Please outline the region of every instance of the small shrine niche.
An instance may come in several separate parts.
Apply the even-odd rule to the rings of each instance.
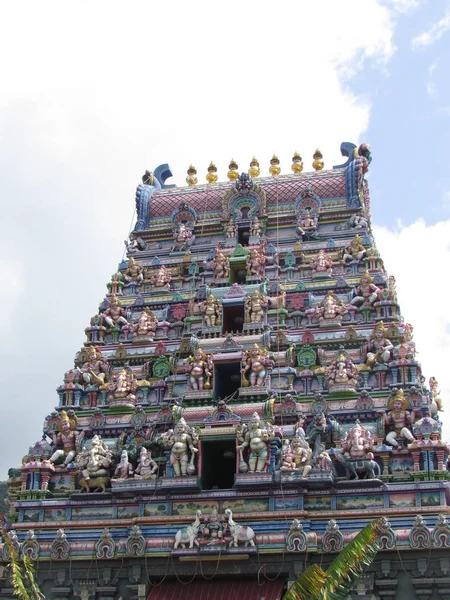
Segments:
[[[241,333],[243,329],[245,317],[244,310],[244,304],[226,305],[223,306],[223,327],[222,329],[223,333]]]
[[[229,362],[216,362],[214,365],[214,394],[216,399],[227,399],[234,395],[241,388],[241,364],[240,360],[231,361]]]
[[[236,445],[235,438],[225,439],[222,436],[220,440],[204,440],[202,443],[202,490],[228,489],[232,489],[236,471]]]

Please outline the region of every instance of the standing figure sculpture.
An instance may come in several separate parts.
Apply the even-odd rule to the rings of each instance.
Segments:
[[[218,249],[216,249],[216,253],[214,258],[212,264],[214,271],[214,280],[228,278],[229,274],[230,268],[229,258],[222,252]]]
[[[268,298],[262,294],[258,290],[254,290],[250,296],[246,298],[245,305],[245,319],[246,323],[263,323],[265,312],[268,305]]]
[[[275,436],[272,427],[261,422],[260,418],[257,412],[253,412],[249,427],[245,426],[242,430],[237,430],[237,438],[240,443],[237,448],[240,452],[240,470],[246,470],[244,466],[245,462],[243,455],[243,451],[249,447],[248,470],[251,472],[261,472],[266,471],[269,463],[269,447],[270,442]]]
[[[317,255],[311,260],[312,276],[315,277],[327,276],[331,277],[332,271],[333,262],[331,258],[327,256],[324,250],[320,249]]]
[[[372,279],[368,271],[365,271],[361,278],[358,286],[355,290],[355,296],[352,300],[350,304],[358,306],[368,306],[372,305],[377,299],[380,293],[380,289],[372,283]]]
[[[344,249],[342,256],[344,263],[351,262],[360,262],[364,258],[366,254],[366,250],[362,243],[362,237],[357,233],[351,241],[349,246]]]
[[[263,252],[255,249],[251,249],[248,254],[246,261],[247,275],[251,277],[258,277],[263,278],[265,273],[266,258]]]
[[[195,469],[194,460],[197,452],[198,436],[195,430],[188,427],[183,417],[176,424],[174,429],[172,429],[162,436],[163,442],[165,446],[170,448],[170,464],[174,472],[174,476],[185,476],[195,474]],[[191,455],[189,460],[189,451]]]
[[[228,239],[235,239],[237,236],[238,232],[238,228],[236,223],[233,217],[230,217],[230,220],[227,222],[225,230]]]
[[[386,330],[382,321],[380,321],[376,326],[372,332],[370,340],[366,346],[366,363],[369,367],[373,367],[378,364],[387,363],[391,360],[392,352],[394,347],[390,340],[386,336]]]
[[[270,358],[267,351],[262,349],[256,344],[254,344],[253,348],[246,351],[243,360],[243,365],[241,372],[244,376],[248,376],[248,381],[251,387],[261,387],[265,385],[269,367],[273,366],[273,362]]]
[[[68,415],[65,410],[60,412],[58,426],[58,432],[56,435],[53,431],[53,441],[56,448],[57,448],[50,458],[50,462],[54,463],[64,457],[64,465],[68,465],[74,460],[77,450],[78,442],[84,435],[83,431],[79,436],[76,430],[78,421],[76,415],[70,410]]]
[[[390,400],[388,406],[390,410],[385,414],[381,415],[385,425],[392,426],[393,430],[387,433],[386,438],[386,443],[398,448],[399,444],[398,438],[402,438],[413,443],[415,439],[411,431],[412,426],[415,420],[415,409],[408,411],[408,403],[404,395],[404,391],[401,387]]]
[[[257,216],[255,216],[252,221],[251,225],[250,226],[250,235],[256,237],[260,237],[262,234],[262,226]]]
[[[211,293],[204,301],[200,303],[199,307],[200,311],[204,314],[205,323],[207,327],[213,327],[221,325],[221,305],[218,299]]]
[[[211,389],[211,381],[213,366],[210,356],[206,354],[199,348],[194,354],[187,359],[186,370],[189,374],[189,382],[192,390],[207,390]]]
[[[99,349],[94,346],[90,346],[87,350],[87,359],[80,368],[81,378],[85,386],[96,385],[100,389],[104,389],[106,386],[105,380],[108,369],[108,364],[102,360],[102,355]]]

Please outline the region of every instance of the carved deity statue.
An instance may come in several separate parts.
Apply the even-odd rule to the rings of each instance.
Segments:
[[[372,452],[375,441],[372,437],[370,432],[360,424],[361,423],[357,420],[354,426],[346,432],[342,440],[341,445],[346,458],[355,460],[370,459],[375,458]]]
[[[300,215],[297,221],[296,233],[304,240],[308,239],[310,236],[316,232],[318,225],[318,218],[317,214],[311,213],[311,208],[306,208],[303,214]]]
[[[366,250],[362,243],[362,239],[360,235],[356,234],[352,240],[349,246],[344,249],[342,256],[344,263],[356,261],[357,262],[361,261],[366,255]]]
[[[202,537],[208,541],[208,545],[213,545],[218,542],[223,538],[224,530],[224,525],[220,519],[216,508],[214,507],[211,512],[210,516],[205,518],[204,523],[205,523],[202,532]]]
[[[103,313],[103,319],[107,326],[112,328],[116,326],[121,326],[129,324],[126,318],[126,310],[121,307],[121,303],[114,294],[110,299],[108,306]]]
[[[235,239],[237,236],[238,232],[238,228],[236,223],[233,217],[230,217],[230,220],[227,222],[225,231],[226,231],[227,238],[231,239]]]
[[[440,398],[440,392],[438,389],[439,384],[436,378],[433,375],[429,380],[429,384],[431,395],[431,411],[433,415],[438,411],[443,411],[442,402]],[[406,332],[406,326],[404,331]],[[406,338],[406,333],[405,334],[405,340]]]
[[[222,315],[221,305],[218,299],[211,293],[199,306],[200,310],[204,315],[205,323],[207,327],[213,327],[221,325],[221,313]]]
[[[333,262],[330,257],[328,257],[323,249],[320,249],[317,255],[312,259],[311,264],[312,272],[313,276],[324,276],[326,275],[331,277],[332,271]]]
[[[395,395],[390,399],[388,406],[390,410],[385,414],[383,414],[383,420],[385,425],[392,426],[393,430],[387,433],[386,438],[386,442],[390,445],[397,447],[399,446],[398,438],[402,438],[414,443],[415,439],[411,431],[412,426],[415,420],[415,410],[409,411],[408,408],[408,403],[404,395],[404,391],[400,388]]]
[[[108,369],[108,364],[102,360],[102,355],[99,349],[94,346],[90,346],[87,350],[88,355],[88,359],[80,368],[81,379],[86,386],[95,385],[100,389],[104,389],[106,386],[105,380]]]
[[[198,443],[198,434],[193,428],[189,428],[183,417],[176,424],[174,430],[169,430],[163,437],[164,446],[171,448],[170,459],[170,463],[173,469],[175,476],[183,476],[195,474],[195,467],[194,463],[195,455],[198,451],[197,445]]]
[[[213,267],[214,271],[214,279],[228,278],[229,274],[230,268],[229,258],[224,253],[217,249],[215,256],[212,262]]]
[[[261,387],[265,385],[266,380],[268,373],[268,369],[273,365],[273,361],[269,356],[267,350],[261,348],[256,344],[254,344],[253,348],[245,352],[243,359],[243,366],[241,370],[241,373],[248,378],[249,385],[253,387]]]
[[[173,237],[176,249],[183,249],[187,248],[193,244],[195,237],[190,227],[185,224],[181,222],[178,226],[173,232]]]
[[[304,478],[307,477],[312,468],[310,463],[312,455],[312,450],[306,440],[296,436],[290,441],[286,441],[283,447],[282,456],[281,471],[301,471]]]
[[[351,359],[343,352],[339,352],[337,357],[331,363],[327,368],[325,372],[325,378],[328,384],[329,390],[338,389],[342,390],[344,388],[354,390],[356,389],[358,381],[358,371]]]
[[[262,234],[262,226],[257,216],[255,216],[252,221],[250,227],[250,235],[256,237],[260,237]]]
[[[108,396],[109,403],[117,403],[117,401],[125,401],[134,404],[136,399],[135,393],[137,388],[137,382],[133,372],[130,368],[124,367],[114,373],[113,374],[110,381],[107,386]]]
[[[358,306],[368,306],[372,305],[377,299],[381,290],[373,284],[372,279],[368,271],[366,271],[361,278],[358,286],[355,290],[355,296],[352,300],[350,304]]]
[[[386,336],[386,330],[382,321],[380,321],[373,330],[370,340],[366,346],[366,364],[371,367],[373,367],[378,364],[390,362],[391,358],[391,354],[394,347],[390,340]]]
[[[112,455],[110,451],[99,435],[94,435],[89,449],[84,449],[77,457],[77,465],[83,477],[86,482],[93,478],[109,478],[108,471],[112,461]]]
[[[128,283],[133,283],[140,284],[143,280],[143,272],[141,268],[133,257],[130,257],[128,261],[128,266],[123,275],[124,281]]]
[[[125,449],[121,453],[121,457],[119,462],[116,467],[113,477],[110,481],[116,482],[120,482],[130,478],[133,473],[133,468],[131,464],[128,459],[128,453]]]
[[[240,452],[241,458],[241,469],[245,463],[243,455],[243,451],[249,447],[248,470],[251,472],[261,472],[266,471],[269,463],[269,442],[274,439],[274,431],[270,425],[266,425],[261,421],[257,412],[254,412],[251,419],[249,426],[245,426],[237,430],[237,438],[240,443],[237,447]]]
[[[319,304],[319,305],[314,308],[314,314],[319,317],[319,323],[323,323],[324,326],[328,322],[336,322],[340,323],[342,320],[342,316],[348,312],[344,304],[331,289]],[[312,309],[308,309],[308,312]]]
[[[70,410],[68,415],[65,410],[60,412],[58,426],[58,434],[53,433],[53,441],[56,448],[57,448],[50,458],[49,460],[53,463],[64,457],[64,465],[67,465],[73,461],[77,452],[78,440],[84,436],[83,432],[79,435],[76,430],[78,421],[76,415]]]
[[[170,272],[165,265],[161,265],[151,277],[151,281],[152,285],[156,288],[168,288],[171,280],[171,276]]]
[[[152,341],[155,335],[158,324],[158,319],[150,308],[146,307],[140,314],[137,318],[135,318],[132,324],[132,334],[134,338],[140,337],[148,339]]]
[[[350,217],[349,222],[351,228],[359,230],[363,229],[367,229],[368,225],[368,221],[364,214],[365,213],[355,213]]]
[[[263,252],[255,249],[251,249],[247,256],[246,262],[247,274],[248,276],[257,277],[263,278],[265,273],[266,258]]]
[[[211,387],[211,381],[213,366],[210,355],[205,354],[200,348],[193,354],[195,355],[189,357],[187,361],[186,370],[189,374],[189,379],[190,385],[193,390],[209,390]]]
[[[268,305],[268,301],[267,297],[261,294],[258,290],[254,290],[250,296],[246,298],[245,305],[245,319],[246,323],[263,323],[265,311]]]
[[[151,452],[144,447],[142,447],[140,453],[140,458],[139,463],[135,470],[135,479],[144,479],[146,480],[155,478],[158,471],[158,467],[157,463],[153,460]]]

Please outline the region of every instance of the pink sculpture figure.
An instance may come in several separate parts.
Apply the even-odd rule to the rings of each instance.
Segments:
[[[212,262],[214,270],[214,279],[228,278],[229,274],[230,266],[229,259],[224,253],[217,249],[216,250],[216,254]]]
[[[125,401],[134,404],[136,399],[135,393],[137,388],[137,382],[131,368],[123,368],[113,374],[111,381],[107,385],[109,404],[115,404],[121,401]]]
[[[128,323],[127,319],[125,318],[126,312],[121,306],[120,302],[114,294],[110,299],[108,308],[103,312],[103,318],[107,325],[111,328],[115,327],[117,325],[127,325]]]
[[[142,337],[148,339],[152,341],[156,333],[156,330],[158,326],[158,319],[154,313],[147,307],[142,312],[133,323],[132,326],[133,337]]]
[[[260,293],[258,290],[254,290],[250,296],[246,299],[245,304],[245,317],[246,323],[263,323],[265,311],[268,305],[268,298]]]
[[[390,411],[386,414],[383,415],[383,420],[386,425],[392,425],[394,429],[386,435],[386,442],[395,447],[399,446],[398,437],[403,438],[413,443],[415,439],[410,429],[415,420],[415,410],[409,411],[408,409],[408,403],[404,395],[404,391],[400,387],[395,396],[393,396],[389,402]]]
[[[238,228],[236,223],[232,216],[226,226],[226,234],[228,239],[235,239],[237,235],[238,231]]]
[[[221,305],[217,298],[211,293],[199,306],[200,310],[205,316],[205,323],[207,327],[213,327],[221,325]]]
[[[304,213],[298,218],[296,231],[298,235],[299,235],[304,239],[308,237],[308,235],[313,234],[317,230],[318,222],[318,216],[315,214],[311,214],[310,208],[306,208]]]
[[[350,304],[360,306],[369,306],[373,304],[377,299],[380,292],[380,289],[372,283],[372,279],[368,271],[366,271],[361,278],[358,286],[355,291],[356,295],[352,300]]]
[[[125,480],[129,478],[133,475],[133,468],[131,464],[128,459],[128,452],[124,449],[121,453],[121,457],[120,461],[116,467],[113,477],[110,481],[116,482],[120,482]]]
[[[184,476],[194,474],[195,470],[194,459],[197,452],[198,436],[195,430],[188,427],[183,417],[176,424],[174,430],[169,430],[163,437],[164,445],[171,448],[170,459],[170,463],[173,469],[175,476]],[[189,461],[189,450],[191,453],[191,457]]]
[[[352,240],[349,246],[344,249],[342,256],[344,262],[359,262],[364,258],[366,254],[366,250],[362,243],[362,239],[359,234],[356,234]]]
[[[190,247],[194,241],[195,237],[191,229],[184,223],[180,223],[173,233],[174,243],[175,241],[175,247],[179,249],[184,249]]]
[[[325,377],[330,391],[338,389],[343,391],[344,389],[355,390],[358,382],[358,370],[350,359],[342,352],[340,352],[337,357],[327,368],[325,372]]]
[[[53,441],[56,447],[61,446],[63,447],[55,450],[49,460],[52,464],[64,456],[64,465],[67,465],[73,461],[76,455],[78,440],[85,436],[83,431],[79,436],[76,430],[77,424],[77,418],[74,413],[70,417],[65,411],[61,411],[58,424],[58,434],[53,434]]]
[[[169,271],[165,265],[160,266],[152,278],[152,283],[154,287],[159,288],[168,288],[171,280],[171,275]]]
[[[249,251],[247,258],[246,264],[247,268],[247,276],[258,277],[264,278],[266,258],[263,252],[259,252],[256,248]]]
[[[245,376],[248,373],[249,382],[251,387],[260,387],[264,386],[268,373],[268,367],[272,366],[273,362],[270,358],[266,350],[262,350],[257,344],[254,344],[253,349],[245,351],[245,356],[243,360],[243,367],[240,372]]]
[[[371,338],[366,347],[366,364],[371,367],[381,363],[387,363],[391,358],[391,354],[394,347],[390,340],[386,336],[386,328],[385,330],[382,320],[376,326],[371,334]]]
[[[262,227],[260,222],[257,216],[255,216],[252,221],[250,228],[250,234],[251,236],[260,237],[262,233]]]
[[[108,367],[107,363],[102,361],[102,356],[100,350],[94,346],[90,346],[87,351],[88,353],[88,360],[81,366],[80,370],[82,381],[86,386],[93,385],[97,385],[99,389],[103,389],[106,387],[105,378],[108,371]]]
[[[249,427],[245,427],[241,430],[237,430],[238,441],[242,442],[237,447],[241,454],[241,464],[245,463],[242,452],[248,447],[250,451],[248,466],[249,471],[254,472],[262,472],[266,470],[268,465],[269,451],[269,443],[274,437],[274,432],[269,424],[267,427],[261,420],[257,412],[253,412]]]
[[[156,462],[152,459],[152,453],[142,446],[140,453],[140,460],[138,465],[135,471],[135,479],[151,479],[155,478],[158,470],[158,466]]]
[[[368,459],[373,459],[374,457],[373,453],[374,441],[369,431],[362,426],[358,420],[357,420],[355,425],[346,433],[342,440],[341,445],[344,452],[344,456],[349,459],[357,460]]]
[[[333,264],[332,259],[328,257],[322,248],[317,255],[311,262],[312,272],[313,276],[324,276],[326,275],[331,277]]]
[[[193,356],[190,356],[187,361],[186,370],[189,374],[189,380],[192,390],[202,390],[211,388],[210,378],[212,377],[212,373],[213,365],[209,355],[207,355],[200,349],[198,349]]]
[[[123,279],[128,283],[133,283],[140,284],[143,280],[143,273],[141,268],[133,257],[130,257],[128,261],[128,266],[123,275]]]

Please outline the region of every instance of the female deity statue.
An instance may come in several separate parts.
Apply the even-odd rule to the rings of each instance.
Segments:
[[[348,389],[353,391],[356,389],[358,381],[358,371],[351,359],[344,354],[344,352],[339,352],[337,357],[327,368],[325,372],[325,378],[328,384],[329,390],[337,389],[341,390]]]
[[[77,452],[78,440],[85,436],[83,431],[79,436],[76,430],[78,421],[76,416],[73,411],[69,411],[69,415],[66,411],[61,411],[58,424],[58,434],[52,433],[54,446],[57,448],[50,458],[50,462],[54,463],[64,457],[64,465],[67,465],[73,461]]]
[[[80,367],[81,379],[86,386],[95,385],[101,390],[106,387],[105,379],[108,371],[108,364],[102,360],[102,356],[100,350],[94,346],[90,346],[87,351],[88,353],[88,360]]]
[[[135,479],[154,479],[158,470],[158,466],[156,462],[152,459],[152,453],[142,446],[140,453],[140,458],[139,463],[135,471]]]
[[[260,222],[257,216],[255,216],[252,221],[250,228],[250,235],[256,237],[260,237],[262,234],[262,227]]]
[[[224,278],[228,278],[229,274],[230,266],[229,259],[224,253],[217,249],[216,248],[216,253],[212,263],[214,270],[214,278],[215,280]]]
[[[355,296],[352,300],[350,304],[358,306],[368,306],[372,305],[378,298],[381,291],[379,288],[372,283],[372,278],[367,270],[362,276],[359,284],[355,291]]]
[[[128,266],[123,275],[123,278],[127,284],[133,283],[140,284],[143,280],[143,273],[141,268],[133,257],[130,257],[128,261]]]
[[[195,471],[194,459],[197,452],[198,436],[195,430],[188,427],[183,417],[176,424],[174,430],[169,430],[163,437],[164,446],[171,448],[170,459],[170,463],[173,469],[175,476],[180,476],[193,475]],[[189,460],[189,450],[191,454],[191,458]]]
[[[385,425],[390,425],[394,428],[386,436],[386,442],[390,445],[397,447],[399,446],[398,438],[402,438],[414,443],[415,439],[411,431],[411,428],[415,420],[415,410],[409,411],[408,408],[408,403],[404,395],[404,391],[400,388],[395,395],[391,399],[388,404],[389,412],[382,415],[383,420]]]
[[[327,276],[331,277],[332,271],[333,261],[328,257],[323,249],[320,249],[318,254],[312,259],[311,263],[312,273],[313,277]]]
[[[272,427],[261,422],[258,412],[254,412],[250,422],[250,426],[237,431],[237,438],[240,443],[237,447],[240,452],[241,460],[241,470],[245,470],[243,452],[248,447],[250,452],[248,462],[248,470],[251,472],[261,472],[266,471],[269,463],[269,443],[275,436]]]
[[[132,325],[132,333],[134,338],[144,338],[148,339],[152,342],[155,335],[158,324],[158,319],[151,309],[150,310],[147,306],[134,321]]]
[[[218,299],[211,293],[199,306],[200,310],[204,315],[205,323],[207,327],[213,327],[221,325],[221,305]]]
[[[192,390],[209,390],[211,387],[211,381],[213,365],[209,355],[205,354],[200,348],[193,354],[195,355],[189,357],[187,361],[186,370],[189,374],[189,381]]]
[[[359,262],[364,258],[366,254],[366,250],[362,243],[362,239],[360,235],[356,234],[352,240],[349,246],[344,249],[342,256],[344,263],[351,262]]]
[[[246,262],[247,272],[247,276],[258,277],[263,278],[265,273],[266,258],[263,252],[259,252],[259,251],[255,249],[251,249],[248,254]]]
[[[129,367],[125,367],[115,372],[107,386],[108,395],[108,399],[111,405],[117,405],[123,402],[128,403],[135,404],[136,397],[135,393],[137,388],[137,382],[133,372]]]
[[[391,354],[394,348],[393,344],[391,342],[386,336],[386,330],[382,321],[380,321],[373,330],[370,340],[366,346],[366,363],[369,367],[373,367],[378,364],[390,362],[391,358]]]
[[[120,302],[114,294],[110,299],[108,307],[104,311],[101,316],[101,321],[104,321],[108,327],[113,328],[119,326],[128,325],[128,321],[125,317],[126,313],[126,310],[122,308]]]
[[[273,362],[270,358],[267,351],[262,349],[255,343],[251,350],[247,350],[243,359],[243,365],[241,372],[245,377],[247,375],[250,386],[255,387],[261,387],[265,385],[269,367],[273,366]]]
[[[230,219],[226,225],[226,234],[228,239],[234,239],[237,237],[238,229],[237,225],[233,217],[230,217]]]
[[[246,323],[263,323],[265,311],[268,305],[268,301],[267,297],[261,294],[258,290],[254,290],[250,296],[246,299],[245,304],[245,309]]]

